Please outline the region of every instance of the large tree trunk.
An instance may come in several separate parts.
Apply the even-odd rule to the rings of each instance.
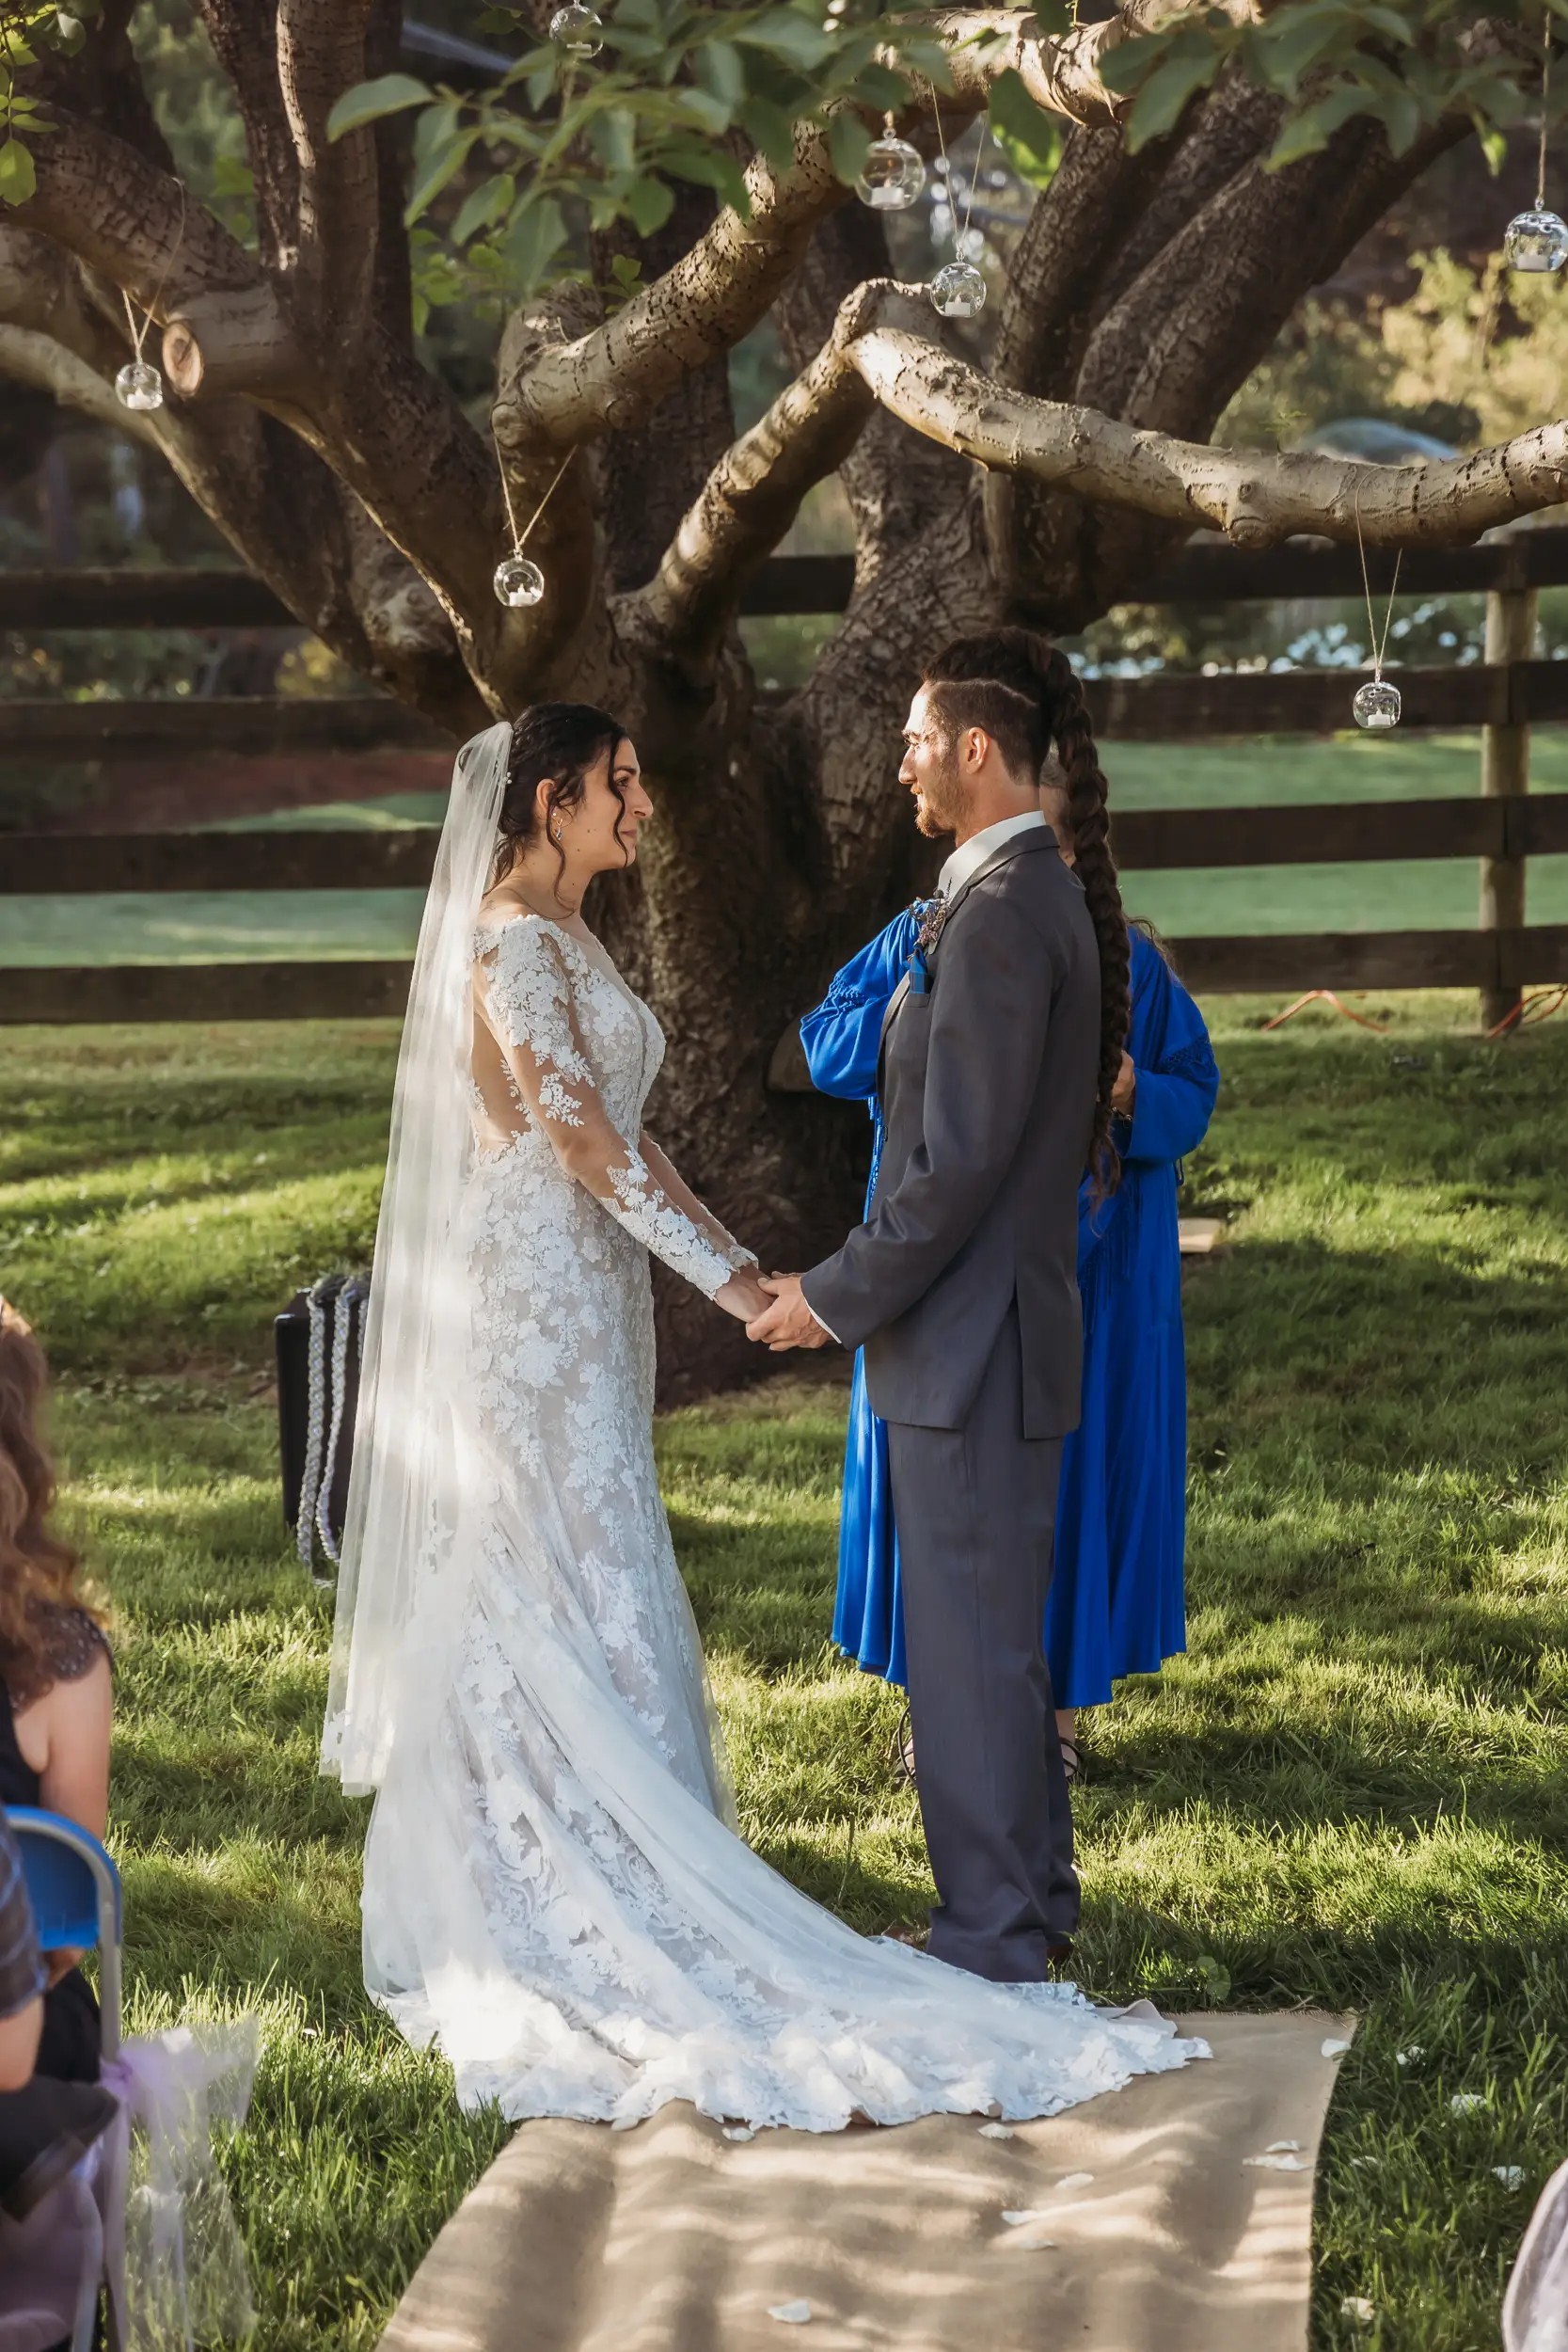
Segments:
[[[924,660],[952,633],[1008,618],[1075,628],[1135,588],[1172,538],[1204,521],[1255,545],[1307,526],[1388,544],[1465,536],[1568,486],[1568,428],[1557,426],[1422,480],[1331,460],[1293,463],[1199,444],[1302,294],[1330,272],[1464,120],[1394,159],[1375,123],[1353,119],[1319,157],[1267,174],[1278,108],[1233,76],[1189,108],[1172,135],[1129,157],[1095,66],[1113,24],[1047,41],[1019,19],[1013,52],[1043,99],[1081,121],[1019,245],[990,354],[951,341],[920,292],[893,287],[880,221],[846,198],[820,132],[801,132],[791,169],[752,162],[746,219],[689,190],[653,240],[601,237],[595,261],[635,250],[643,288],[613,312],[578,285],[510,320],[500,342],[492,442],[415,354],[401,215],[405,143],[394,125],[325,137],[333,98],[394,59],[396,0],[199,0],[245,126],[257,187],[258,249],[248,252],[178,186],[124,38],[130,0],[111,0],[81,62],[39,70],[56,126],[38,149],[38,196],[0,220],[0,369],[157,447],[244,558],[344,659],[461,736],[493,715],[562,692],[606,702],[635,734],[659,813],[637,873],[596,885],[591,914],[671,1040],[649,1123],[691,1181],[769,1267],[810,1264],[857,1216],[869,1138],[863,1115],[768,1080],[781,1042],[841,962],[931,875],[896,778],[899,731]],[[854,516],[858,564],[851,606],[807,684],[787,697],[759,695],[735,621],[739,593],[816,481],[837,470]],[[671,1395],[763,1368],[737,1327],[661,1279],[662,1369]],[[727,354],[770,310],[799,377],[758,427],[734,437]],[[126,349],[120,291],[155,313],[172,397],[156,417],[127,419],[106,388]],[[498,606],[489,575],[507,540],[500,469],[518,515],[552,495],[531,548],[551,589],[531,614]],[[949,130],[986,103],[985,66],[958,38]],[[1123,0],[1122,25],[1161,17],[1170,0]]]

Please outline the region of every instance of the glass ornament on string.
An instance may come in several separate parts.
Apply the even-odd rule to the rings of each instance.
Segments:
[[[971,320],[983,310],[987,297],[986,279],[971,259],[964,258],[970,249],[970,218],[979,169],[978,156],[972,169],[967,189],[963,225],[958,230],[957,213],[958,183],[945,147],[940,110],[933,86],[930,96],[941,152],[939,170],[944,184],[933,208],[933,235],[937,230],[939,217],[953,234],[954,259],[938,270],[927,290],[938,315],[956,320]]]
[[[1402,699],[1399,690],[1386,679],[1376,677],[1362,684],[1353,698],[1352,711],[1356,724],[1366,732],[1388,731],[1398,725],[1402,711]]]
[[[493,576],[493,585],[499,602],[512,609],[531,607],[542,601],[546,588],[545,576],[538,565],[515,550],[497,566]]]
[[[929,288],[933,307],[944,317],[967,320],[975,316],[983,310],[987,297],[986,282],[980,271],[969,261],[956,260],[939,270]]]
[[[1354,691],[1351,712],[1357,726],[1367,732],[1387,732],[1398,726],[1402,714],[1402,698],[1399,689],[1383,676],[1383,666],[1403,549],[1397,551],[1382,636],[1378,635],[1372,609],[1369,573],[1357,501],[1355,513],[1356,533],[1366,598],[1373,675]]]
[[[911,143],[895,135],[890,122],[884,134],[870,144],[855,189],[862,202],[878,211],[904,211],[918,201],[926,187],[927,168],[924,159]]]
[[[549,19],[548,39],[564,54],[575,58],[588,58],[598,55],[603,47],[604,24],[596,10],[578,0],[567,0],[567,4],[558,8]]]
[[[143,356],[146,336],[174,262],[182,247],[185,226],[185,193],[182,182],[180,185],[180,216],[175,239],[148,307],[138,320],[128,291],[120,290],[135,357],[119,368],[114,379],[114,393],[119,405],[131,412],[145,413],[161,409],[165,401],[165,384],[160,371]]]
[[[546,579],[539,565],[524,554],[525,545],[543,514],[577,451],[569,450],[526,526],[518,532],[504,464],[500,469],[501,488],[512,542],[511,551],[497,566],[492,577],[493,591],[500,604],[514,610],[532,607],[542,602],[546,591]]]
[[[1511,219],[1504,235],[1504,258],[1509,267],[1527,274],[1555,274],[1568,262],[1568,222],[1547,207],[1545,197],[1548,114],[1551,65],[1551,13],[1549,6],[1543,8],[1543,36],[1541,120],[1538,161],[1538,184],[1534,205]]]
[[[1534,207],[1511,220],[1505,232],[1504,258],[1511,268],[1525,273],[1556,273],[1568,262],[1568,223],[1553,211]]]
[[[130,411],[144,412],[156,410],[164,405],[164,382],[160,372],[156,367],[138,357],[121,367],[117,373],[114,386],[116,396],[121,405]]]

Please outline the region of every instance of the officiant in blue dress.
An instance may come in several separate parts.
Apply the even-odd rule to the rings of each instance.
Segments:
[[[1081,1427],[1066,1439],[1057,1508],[1054,1570],[1042,1633],[1070,1777],[1078,1766],[1073,1710],[1107,1702],[1117,1677],[1153,1671],[1185,1647],[1184,1565],[1186,1416],[1177,1207],[1178,1162],[1204,1137],[1220,1079],[1202,1016],[1154,940],[1132,927],[1131,1113],[1117,1123],[1122,1180],[1097,1204],[1086,1176],[1079,1193],[1078,1276],[1085,1322]],[[853,1373],[844,1479],[834,1641],[866,1671],[905,1683],[897,1548],[884,1427],[871,1412],[859,1353]],[[868,1207],[882,1139],[877,1080],[882,1018],[915,943],[916,913],[903,913],[835,976],[825,1000],[800,1024],[810,1073],[820,1092],[867,1103],[874,1134]],[[1046,790],[1041,801],[1068,856],[1064,796]]]

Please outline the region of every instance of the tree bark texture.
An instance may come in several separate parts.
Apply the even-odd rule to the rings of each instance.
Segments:
[[[1234,75],[1192,104],[1171,136],[1130,157],[1095,65],[1153,1],[1052,44],[1016,16],[995,16],[1009,43],[988,70],[959,46],[947,129],[984,106],[986,72],[1014,61],[1043,102],[1074,118],[1062,165],[1022,234],[989,354],[944,326],[920,291],[893,285],[881,221],[847,198],[819,134],[801,130],[791,170],[752,165],[748,220],[689,190],[656,236],[602,235],[593,253],[601,284],[616,253],[636,254],[642,282],[619,308],[574,286],[506,324],[488,432],[418,359],[410,326],[403,128],[388,123],[326,141],[335,96],[396,61],[394,0],[198,0],[247,134],[259,239],[247,251],[179,186],[125,38],[130,0],[110,0],[81,57],[43,77],[58,127],[39,144],[37,197],[0,220],[0,371],[153,442],[247,564],[343,659],[462,737],[493,716],[566,692],[615,708],[636,739],[659,813],[636,874],[596,884],[591,913],[671,1039],[650,1123],[685,1173],[769,1267],[809,1264],[856,1216],[868,1143],[863,1114],[768,1085],[774,1048],[841,962],[931,874],[896,777],[900,728],[924,660],[954,632],[1007,619],[1074,628],[1132,593],[1173,539],[1201,524],[1255,545],[1307,528],[1388,544],[1463,538],[1568,487],[1568,428],[1552,424],[1504,451],[1419,474],[1206,447],[1214,421],[1287,318],[1462,124],[1396,160],[1375,125],[1351,121],[1323,154],[1268,175],[1276,107]],[[781,539],[813,484],[836,469],[855,521],[857,575],[848,610],[804,686],[785,696],[759,690],[735,617],[744,579]],[[665,1390],[673,1396],[759,1368],[738,1328],[659,1278]],[[728,354],[770,311],[798,378],[757,427],[736,437]],[[121,291],[151,314],[170,388],[165,409],[132,421],[115,410],[107,381],[129,350]],[[507,540],[502,475],[519,517],[552,493],[530,548],[550,586],[533,612],[503,610],[489,584]],[[951,16],[960,44],[981,18]]]

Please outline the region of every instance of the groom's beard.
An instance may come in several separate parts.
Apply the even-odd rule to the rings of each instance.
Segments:
[[[927,783],[923,784],[916,803],[916,821],[919,832],[927,838],[939,838],[954,834],[966,814],[967,801],[956,751],[948,753]]]

